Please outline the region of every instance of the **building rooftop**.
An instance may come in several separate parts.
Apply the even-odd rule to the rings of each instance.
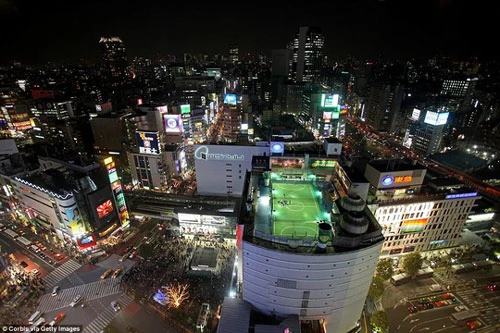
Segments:
[[[436,154],[429,156],[429,159],[450,167],[464,171],[469,171],[485,167],[487,165],[487,161],[485,160],[457,149],[443,153]]]
[[[370,165],[381,173],[386,172],[406,171],[422,169],[426,169],[426,167],[420,164],[416,160],[404,159],[396,159],[394,160],[372,160],[367,164]]]
[[[243,214],[242,220],[246,225],[244,239],[260,246],[297,253],[326,253],[343,252],[372,245],[383,240],[380,226],[366,206],[364,200],[358,199],[357,213],[347,212],[340,202],[333,202],[334,198],[340,198],[340,195],[331,195],[336,191],[331,183],[313,174],[278,174],[270,172],[270,186],[266,186],[265,173],[253,173],[249,179],[248,199],[252,205],[252,209]],[[330,226],[326,230],[329,240],[324,244],[319,244],[319,235],[326,234],[321,230],[324,225]]]

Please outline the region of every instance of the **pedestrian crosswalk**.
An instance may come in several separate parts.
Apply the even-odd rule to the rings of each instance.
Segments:
[[[81,285],[71,288],[61,290],[57,296],[51,296],[51,294],[42,295],[38,309],[42,312],[47,312],[66,307],[68,307],[76,295],[82,295],[83,302],[90,301],[92,300],[121,292],[120,287],[120,279],[109,279],[105,280],[101,280],[91,283]]]
[[[46,276],[43,279],[45,286],[46,290],[50,291],[55,286],[62,280],[82,266],[80,264],[72,260],[68,260],[60,266],[55,269]]]
[[[97,333],[104,329],[117,315],[118,313],[122,311],[132,302],[132,298],[125,294],[123,294],[116,300],[122,309],[117,312],[112,308],[111,304],[103,311],[90,323],[83,329],[83,333]]]

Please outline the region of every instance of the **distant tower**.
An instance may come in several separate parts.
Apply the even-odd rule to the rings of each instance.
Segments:
[[[234,45],[230,47],[229,52],[229,62],[233,64],[234,64],[238,63],[239,59],[239,50],[238,46]]]
[[[397,132],[400,127],[397,121],[398,121],[405,89],[400,85],[396,84],[378,83],[372,86],[368,97],[365,112],[366,123],[377,131],[393,132]]]
[[[114,87],[123,85],[128,82],[130,78],[129,73],[125,46],[122,40],[118,37],[101,37],[99,42],[103,59],[103,75],[109,85],[114,86]]]
[[[288,47],[292,52],[292,57],[290,65],[289,79],[290,79],[296,82],[313,82],[319,78],[320,71],[322,66],[323,56],[324,37],[320,28],[312,27],[300,27],[298,32],[293,40]]]

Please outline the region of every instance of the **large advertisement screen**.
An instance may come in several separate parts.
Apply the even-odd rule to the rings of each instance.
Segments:
[[[225,104],[236,105],[237,103],[237,95],[235,94],[225,94],[224,97],[224,102]]]
[[[403,221],[402,226],[402,232],[404,233],[408,233],[419,232],[423,231],[427,222],[427,218],[423,218],[421,219],[416,219]]]
[[[439,112],[427,111],[426,114],[424,121],[425,123],[436,126],[443,125],[447,124],[448,115],[449,117],[449,112]]]
[[[118,218],[117,211],[114,205],[113,199],[113,195],[109,187],[105,187],[107,188],[102,188],[87,195],[90,207],[93,207],[91,212],[98,229],[104,226],[108,226],[112,223],[116,222]]]
[[[292,158],[280,159],[276,158],[272,158],[271,160],[271,164],[272,168],[288,168],[299,169],[303,168],[304,164],[304,159],[302,158],[298,158],[294,159]]]
[[[85,230],[83,223],[83,221],[79,210],[77,206],[65,209],[65,212],[68,220],[69,226],[71,230],[74,235],[83,233]]]
[[[331,108],[338,107],[339,103],[339,94],[322,94],[321,97],[321,106],[325,108]]]
[[[182,122],[181,115],[179,114],[165,114],[164,116],[164,120],[165,132],[168,133],[181,133],[182,131]]]
[[[161,152],[159,133],[157,132],[150,132],[136,131],[136,137],[140,153],[149,154],[160,154]]]
[[[414,108],[412,112],[412,115],[410,119],[414,121],[418,121],[420,118],[421,110]]]
[[[190,114],[191,111],[190,104],[186,104],[184,105],[180,105],[180,108],[181,114]]]
[[[109,199],[100,204],[96,207],[96,211],[98,215],[99,219],[102,219],[113,211],[113,205],[111,200]]]

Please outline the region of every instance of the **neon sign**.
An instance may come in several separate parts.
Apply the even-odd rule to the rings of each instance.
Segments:
[[[384,176],[381,180],[381,182],[383,186],[387,186],[391,185],[395,183],[397,184],[402,183],[408,183],[412,181],[412,176],[398,176],[386,175],[388,176]]]
[[[386,176],[384,176],[381,181],[382,185],[387,186],[388,186],[394,183],[394,177],[390,175]]]

